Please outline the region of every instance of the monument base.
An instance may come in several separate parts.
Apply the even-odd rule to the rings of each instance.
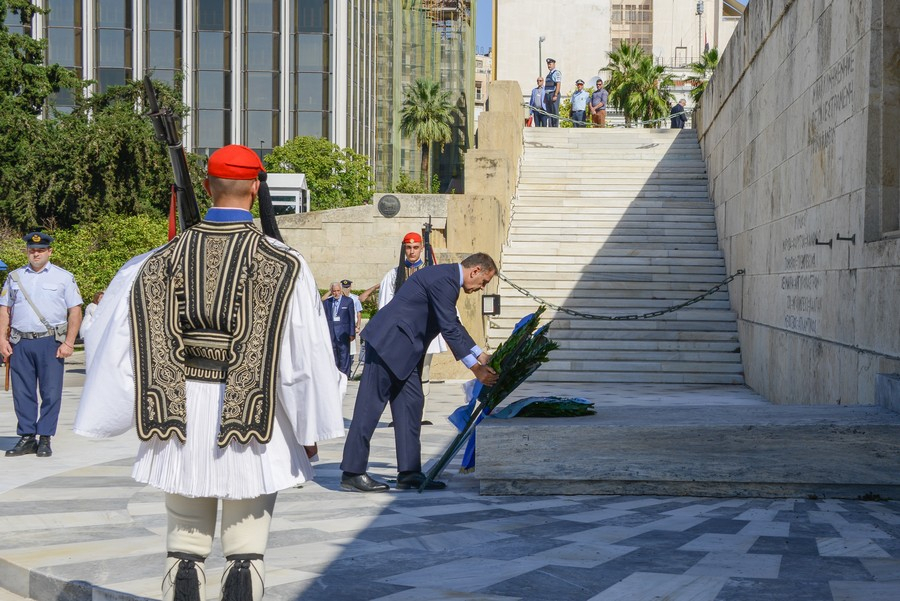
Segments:
[[[482,494],[500,495],[617,494],[766,497],[900,498],[900,414],[876,406],[779,406],[762,403],[749,405],[657,406],[596,406],[597,414],[590,417],[487,419],[479,426],[476,474]]]

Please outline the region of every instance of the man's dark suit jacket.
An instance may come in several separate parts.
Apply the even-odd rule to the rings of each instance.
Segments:
[[[340,305],[338,309],[339,322],[334,321],[333,316],[334,297],[330,296],[323,303],[323,304],[333,342],[344,343],[349,345],[350,337],[355,336],[355,308],[352,300],[348,297],[342,296],[338,301]]]
[[[415,272],[401,287],[396,296],[369,321],[362,335],[367,345],[371,345],[394,376],[402,380],[407,378],[423,357],[430,342],[441,333],[457,360],[471,353],[475,343],[459,321],[456,304],[460,291],[460,265],[450,264],[430,266]]]

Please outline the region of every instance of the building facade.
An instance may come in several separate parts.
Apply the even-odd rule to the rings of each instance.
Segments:
[[[319,136],[372,157],[375,143],[375,0],[34,0],[50,13],[36,16],[30,34],[47,40],[46,60],[69,68],[84,79],[95,80],[92,93],[148,75],[171,84],[181,83],[183,98],[191,109],[184,125],[185,147],[205,155],[229,143],[242,143],[264,154],[296,136]],[[62,91],[54,101],[63,111],[72,104],[72,96]],[[16,24],[16,15],[7,21]]]
[[[400,113],[405,90],[420,77],[441,83],[441,89],[451,91],[451,100],[457,109],[453,124],[451,141],[431,152],[432,172],[440,177],[442,192],[451,188],[462,192],[463,153],[472,145],[474,113],[474,17],[470,0],[377,0],[377,68],[376,189],[388,190],[403,174],[413,180],[421,178],[421,146],[414,138],[400,135]]]
[[[741,18],[747,2],[731,0],[573,0],[563,8],[555,9],[541,0],[496,0],[497,49],[493,53],[495,79],[518,81],[523,90],[531,90],[536,76],[546,74],[545,58],[554,57],[563,76],[562,90],[574,90],[576,79],[595,80],[599,76],[605,79],[603,69],[608,63],[608,53],[624,41],[638,44],[660,64],[675,69],[696,61],[707,47],[723,50]]]

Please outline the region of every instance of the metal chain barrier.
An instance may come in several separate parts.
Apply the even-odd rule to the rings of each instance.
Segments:
[[[662,310],[640,314],[615,316],[595,315],[566,308],[548,301],[534,294],[510,280],[503,274],[498,272],[497,276],[521,294],[534,300],[539,304],[545,305],[557,311],[577,317],[606,321],[625,321],[655,318],[684,308],[699,302],[713,294],[736,278],[745,274],[745,270],[740,269],[703,293],[689,300]]]
[[[637,120],[630,121],[630,124],[618,125],[607,125],[606,128],[617,127],[639,127],[646,124],[654,124],[667,121],[671,119],[671,114],[657,119],[645,121]],[[532,107],[527,103],[522,102],[522,106],[529,109],[534,112],[539,113],[548,117],[556,119],[561,122],[565,122],[576,123],[576,121],[570,118],[552,114],[545,111],[545,110]],[[587,120],[582,122],[585,128],[600,127]],[[683,114],[686,117],[692,115],[693,109],[685,109]],[[586,116],[588,118],[589,112]]]

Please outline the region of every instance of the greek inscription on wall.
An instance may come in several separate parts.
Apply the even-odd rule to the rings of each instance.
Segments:
[[[782,322],[785,329],[809,335],[818,335],[818,326],[823,306],[821,291],[822,284],[820,275],[816,273],[808,273],[816,268],[816,255],[814,251],[817,233],[809,230],[807,214],[793,216],[791,227],[792,231],[782,240],[783,270],[781,278],[781,295],[783,300],[781,305],[784,309]]]
[[[852,105],[854,90],[854,84],[852,77],[854,70],[854,54],[852,50],[829,69],[816,82],[812,88],[812,110],[808,124],[809,142],[813,152],[819,152],[828,148],[834,143],[836,126],[849,116]]]

